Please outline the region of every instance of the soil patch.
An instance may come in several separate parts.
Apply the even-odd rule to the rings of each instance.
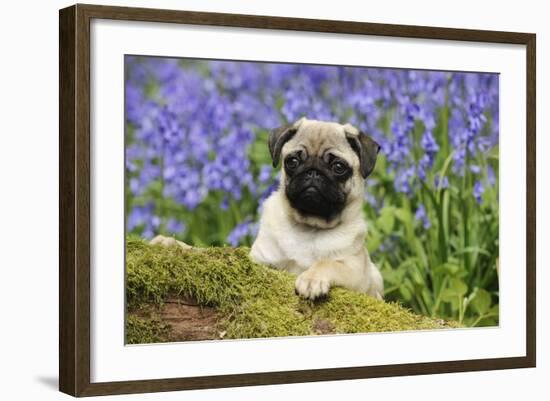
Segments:
[[[219,314],[213,307],[201,306],[189,298],[183,299],[169,298],[161,305],[152,304],[142,305],[141,309],[129,311],[129,316],[136,318],[145,324],[149,324],[153,325],[158,322],[162,322],[164,327],[156,342],[177,342],[181,341],[218,340],[223,338],[225,333],[218,329]]]

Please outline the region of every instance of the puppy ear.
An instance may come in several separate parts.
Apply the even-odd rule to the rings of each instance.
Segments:
[[[306,118],[304,117],[292,124],[277,128],[272,130],[269,136],[268,143],[269,149],[273,163],[273,167],[277,167],[279,163],[280,158],[283,146],[287,142],[295,135],[298,129],[301,124]]]
[[[375,166],[377,155],[380,149],[380,145],[367,135],[347,123],[344,127],[346,133],[346,137],[350,145],[359,158],[361,175],[365,178],[371,174]]]

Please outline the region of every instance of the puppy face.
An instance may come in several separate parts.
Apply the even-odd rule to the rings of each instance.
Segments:
[[[364,179],[373,169],[379,147],[374,141],[349,124],[343,125],[337,123],[316,121],[303,118],[290,126],[277,129],[271,134],[269,143],[274,166],[282,161],[282,183],[285,195],[298,221],[315,226],[331,225],[351,202],[357,201],[362,202],[364,190]]]

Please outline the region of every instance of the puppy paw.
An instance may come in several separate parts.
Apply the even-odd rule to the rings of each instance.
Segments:
[[[179,241],[172,237],[168,237],[161,235],[157,235],[149,242],[154,245],[159,244],[163,246],[170,247],[178,246],[182,248],[183,249],[189,249],[193,248],[189,245],[181,241]]]
[[[322,272],[312,269],[308,269],[299,275],[295,284],[295,290],[296,294],[304,298],[313,300],[324,297],[328,294],[330,287],[330,283],[327,277]]]

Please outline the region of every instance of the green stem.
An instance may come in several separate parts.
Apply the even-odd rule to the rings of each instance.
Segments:
[[[242,222],[242,218],[240,210],[236,203],[232,200],[230,200],[229,203],[231,212],[232,212],[236,225]]]
[[[475,321],[471,324],[471,327],[475,327],[482,320],[489,317],[497,316],[497,314],[492,312],[490,313],[482,314],[478,316]]]
[[[462,296],[458,296],[459,315],[459,324],[462,324],[464,317],[464,299]]]
[[[433,313],[435,313],[431,316],[435,316],[435,314],[438,310],[441,302],[441,296],[448,283],[449,279],[449,276],[445,276],[442,281],[440,286],[439,287],[439,291],[437,295],[435,304],[433,309]]]
[[[469,206],[470,200],[468,199],[470,195],[469,191],[471,187],[469,184],[469,179],[470,175],[468,170],[466,166],[470,165],[469,164],[469,153],[466,149],[465,165],[464,170],[464,176],[462,182],[462,207],[463,239],[463,248],[468,248],[470,245],[470,241],[469,224],[471,223],[469,220]],[[471,275],[471,260],[470,256],[467,252],[464,256],[464,262],[466,271]]]

